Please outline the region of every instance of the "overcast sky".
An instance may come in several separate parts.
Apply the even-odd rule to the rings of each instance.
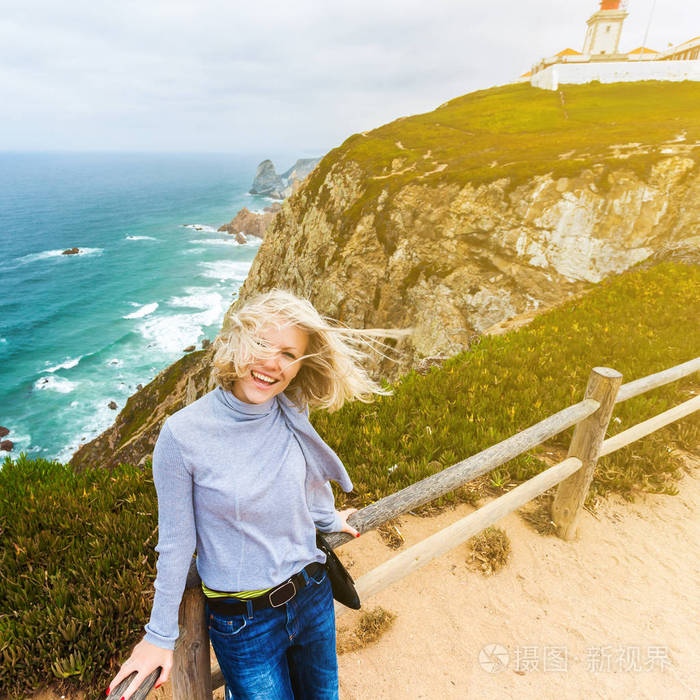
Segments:
[[[600,6],[596,0],[298,0],[289,2],[262,0],[2,0],[0,7],[0,150],[112,150],[322,154],[354,133],[402,116],[431,110],[448,99],[476,90],[512,81],[540,58],[570,46],[581,51],[588,17]],[[656,0],[647,46],[659,50],[700,35],[700,2],[696,0]],[[654,0],[630,0],[620,48],[625,51],[641,46]]]

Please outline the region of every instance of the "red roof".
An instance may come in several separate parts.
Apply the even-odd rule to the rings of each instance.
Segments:
[[[621,0],[601,0],[600,6],[600,10],[615,10],[619,9],[620,3]]]

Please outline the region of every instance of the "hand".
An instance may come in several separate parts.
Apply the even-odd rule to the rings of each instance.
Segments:
[[[107,693],[135,671],[136,675],[122,695],[123,700],[128,700],[150,673],[160,666],[161,673],[154,687],[158,687],[167,680],[173,663],[173,651],[155,645],[149,642],[144,638],[134,648],[131,655],[122,665],[118,673],[112,680]]]
[[[354,537],[359,537],[359,532],[354,528],[350,525],[347,522],[348,517],[354,513],[358,511],[355,507],[341,511],[337,511],[337,512],[343,522],[343,526],[339,532],[345,532],[352,535]]]

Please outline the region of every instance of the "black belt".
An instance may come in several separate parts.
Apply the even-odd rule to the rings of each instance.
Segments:
[[[246,613],[248,609],[248,601],[252,604],[253,611],[271,607],[280,607],[292,599],[297,593],[308,584],[308,578],[304,576],[304,570],[309,577],[318,574],[325,566],[317,562],[313,562],[281,584],[273,588],[265,594],[248,599],[241,599],[233,597],[217,598],[207,598],[206,602],[210,611],[222,615],[230,615]]]

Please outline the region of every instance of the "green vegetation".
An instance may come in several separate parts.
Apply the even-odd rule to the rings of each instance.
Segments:
[[[150,613],[155,572],[156,504],[151,474],[125,465],[115,470],[88,469],[79,474],[59,463],[20,457],[13,461],[7,457],[0,471],[0,572],[0,693],[23,698],[24,693],[58,679],[75,688],[93,688],[93,697],[103,697],[115,664],[141,633]]]
[[[156,396],[155,403],[160,404],[165,400],[178,382],[202,357],[205,351],[199,351],[186,354],[163,371],[144,389],[148,392],[154,392]],[[136,394],[129,398],[121,414],[124,425],[117,447],[125,444],[143,425],[152,415],[151,402],[144,402],[141,394]],[[172,411],[177,410],[182,406],[178,406]]]
[[[538,317],[528,326],[504,336],[482,338],[480,343],[424,375],[410,373],[395,386],[393,395],[370,404],[352,403],[335,413],[317,412],[311,417],[317,429],[346,463],[356,489],[350,501],[359,507],[478,452],[582,398],[590,368],[603,364],[620,370],[626,382],[700,356],[700,271],[700,267],[666,263],[647,269],[639,269],[605,281],[588,293]],[[156,502],[148,462],[144,472],[124,465],[113,471],[86,467],[80,474],[61,464],[21,458],[6,459],[0,473],[0,572],[0,691],[17,697],[54,679],[86,690],[95,698],[100,697],[118,662],[141,635],[150,611],[155,553]],[[613,489],[629,497],[640,490],[674,493],[679,466],[669,448],[672,444],[697,451],[700,423],[696,414],[601,460],[589,499]],[[616,406],[610,434],[617,432],[687,399],[699,386],[696,378],[690,377]],[[541,471],[544,466],[534,453],[516,459],[485,477],[487,488],[502,490]],[[557,452],[568,445],[571,429],[543,449]],[[459,498],[474,499],[473,491],[444,496],[443,503]],[[338,493],[338,508],[346,497]]]
[[[640,269],[606,280],[585,295],[544,314],[525,327],[502,336],[484,336],[478,344],[422,375],[412,371],[397,384],[391,397],[380,397],[372,404],[350,403],[334,414],[316,412],[311,418],[318,431],[344,460],[356,488],[351,503],[359,507],[421,479],[482,450],[582,399],[590,370],[597,365],[618,369],[627,382],[700,356],[700,338],[694,330],[700,325],[700,268],[666,262],[649,269]],[[690,450],[700,443],[700,420],[696,414],[600,461],[589,495],[589,504],[612,488],[630,498],[636,489],[674,493],[673,480],[678,477],[678,460],[666,447],[674,441]],[[697,378],[692,376],[616,405],[609,433],[614,434],[692,397],[689,391],[699,389]],[[567,449],[572,428],[531,454],[521,456],[488,474],[488,487],[496,490],[531,477],[544,468],[537,453]],[[446,503],[458,498],[473,499],[473,492],[443,497]],[[338,491],[340,503],[346,496]]]
[[[676,83],[649,81],[637,83],[563,85],[558,92],[537,89],[525,84],[510,85],[479,91],[451,100],[433,111],[400,119],[363,134],[355,134],[327,155],[311,176],[307,191],[316,192],[321,207],[331,194],[323,184],[330,169],[337,163],[356,163],[363,173],[364,194],[338,222],[339,234],[351,230],[363,215],[376,212],[377,198],[384,189],[390,197],[408,184],[430,186],[471,183],[475,186],[502,178],[509,178],[511,187],[549,171],[555,177],[572,176],[595,164],[603,165],[599,183],[602,189],[607,186],[605,174],[611,168],[626,168],[645,178],[651,166],[664,156],[660,149],[680,135],[690,144],[700,141],[700,97],[695,83],[689,81]],[[639,153],[633,148],[616,149],[612,147],[630,144],[643,146]],[[378,216],[377,228],[383,230],[382,222]]]

